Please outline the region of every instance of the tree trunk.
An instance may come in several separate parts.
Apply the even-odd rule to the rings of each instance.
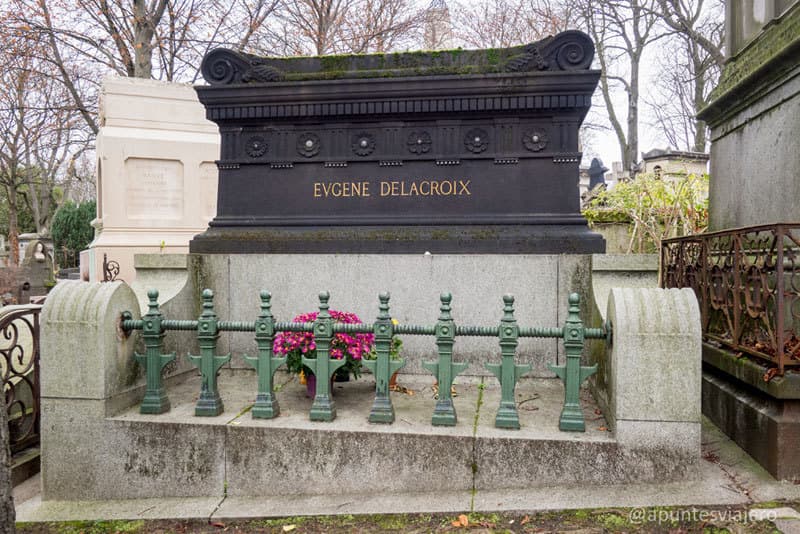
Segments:
[[[134,22],[134,77],[139,78],[151,78],[152,72],[152,42],[153,32],[150,27],[146,10],[146,0],[134,0],[133,4]]]
[[[9,245],[12,265],[16,266],[20,263],[19,246],[18,209],[17,188],[6,185],[6,190],[8,201],[9,233]]]
[[[152,78],[152,57],[154,46],[153,41],[156,27],[159,23],[164,13],[167,2],[166,0],[160,0],[157,5],[153,7],[153,11],[149,12],[146,4],[146,0],[134,0],[133,4],[134,24],[134,77],[141,78]]]
[[[694,44],[692,47],[692,57],[694,77],[694,110],[697,114],[706,104],[704,96],[704,92],[706,84],[706,78],[708,75],[710,67],[704,64]],[[695,118],[694,131],[694,141],[692,150],[696,152],[705,152],[706,148],[706,122]]]
[[[639,58],[638,53],[630,56],[630,67],[631,71],[629,84],[627,128],[627,141],[625,151],[625,158],[623,162],[625,168],[631,172],[631,179],[635,175],[634,168],[638,160],[638,122],[639,80]]]
[[[5,394],[1,392],[3,402],[0,405],[0,534],[12,534],[16,532],[15,525],[16,518],[13,497],[12,473],[11,468],[10,438],[8,424],[8,418],[6,408]]]

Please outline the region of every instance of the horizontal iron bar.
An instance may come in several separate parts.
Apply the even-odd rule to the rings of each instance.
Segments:
[[[727,338],[706,332],[703,335],[707,341],[710,340],[726,346],[731,349],[749,354],[749,355],[754,356],[773,363],[776,363],[778,357],[767,353],[755,350],[750,347],[736,343]],[[792,361],[788,355],[787,356],[783,366],[796,366],[800,365],[800,361]]]
[[[374,324],[355,323],[357,324],[339,323],[333,323],[333,333],[373,333],[374,329]]]
[[[662,244],[670,244],[674,243],[699,241],[722,236],[735,235],[741,235],[751,233],[771,231],[776,232],[779,230],[790,230],[800,229],[800,223],[779,223],[773,224],[744,227],[740,227],[699,234],[671,238],[662,240]]]
[[[457,326],[455,335],[470,337],[497,337],[499,333],[499,326]],[[520,327],[518,337],[563,338],[563,329],[556,327]],[[417,335],[436,335],[435,326],[405,325],[394,325],[394,334]],[[360,323],[354,324],[334,323],[333,328],[334,333],[371,333],[375,330],[373,324]],[[217,330],[226,331],[255,332],[255,322],[227,321],[219,321]],[[194,320],[162,320],[162,326],[164,330],[174,330],[189,331],[197,329],[198,321]],[[304,332],[313,332],[313,323],[275,322],[275,331]],[[590,339],[604,339],[608,336],[605,328],[586,328],[584,332],[584,337]],[[126,331],[137,330],[143,330],[144,320],[122,320],[122,329]]]
[[[394,333],[398,334],[417,335],[435,335],[435,326],[430,326],[408,325],[401,324],[394,327]]]
[[[163,320],[161,323],[163,330],[176,330],[187,331],[196,330],[198,325],[198,320]]]
[[[278,331],[301,332],[313,332],[313,322],[304,323],[286,322],[275,322],[275,330]]]
[[[533,337],[556,338],[563,337],[563,329],[556,327],[522,327],[519,331],[519,337]]]
[[[133,330],[142,330],[143,328],[144,321],[140,320],[127,319],[123,320],[121,326],[124,331],[129,332]]]
[[[255,332],[255,322],[229,321],[220,321],[217,326],[218,330],[223,331]]]
[[[456,330],[455,334],[458,336],[490,337],[497,337],[499,334],[499,327],[495,326],[486,327],[480,326],[456,326]]]
[[[584,337],[590,339],[606,339],[608,335],[607,329],[603,328],[587,328],[584,332]]]

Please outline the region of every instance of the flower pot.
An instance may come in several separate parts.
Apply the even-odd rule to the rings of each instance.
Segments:
[[[350,375],[348,371],[341,368],[334,372],[333,378],[335,382],[350,382]]]
[[[316,384],[317,380],[315,374],[309,373],[306,377],[306,381],[307,397],[313,399],[315,398],[316,394]],[[334,381],[332,376],[330,384],[330,394],[332,397],[334,391],[333,386]]]

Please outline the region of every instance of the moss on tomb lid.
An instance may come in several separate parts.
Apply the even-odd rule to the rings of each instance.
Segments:
[[[375,78],[419,76],[480,74],[501,72],[589,70],[594,54],[594,46],[588,36],[579,31],[571,30],[530,44],[506,48],[494,48],[474,50],[457,49],[453,50],[334,55],[309,57],[264,57],[223,49],[211,50],[203,59],[202,70],[204,78],[212,85],[222,85],[248,83],[267,83],[281,81],[338,79],[343,78]]]

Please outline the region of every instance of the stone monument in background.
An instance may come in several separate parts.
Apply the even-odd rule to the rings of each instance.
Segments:
[[[711,102],[699,115],[711,128],[711,177],[709,195],[709,231],[772,223],[800,221],[800,160],[797,151],[800,130],[800,2],[793,0],[765,0],[760,10],[751,3],[728,2],[726,18],[727,51],[729,55],[719,83],[711,95]]]
[[[135,276],[133,257],[138,253],[186,253],[190,239],[205,228],[216,212],[217,169],[215,162],[219,154],[219,138],[215,125],[204,119],[204,110],[190,86],[147,80],[114,77],[104,80],[100,116],[100,130],[97,141],[97,218],[94,222],[97,236],[81,257],[82,270],[87,270],[90,281],[103,280],[103,254],[120,265],[119,278],[131,282]]]

